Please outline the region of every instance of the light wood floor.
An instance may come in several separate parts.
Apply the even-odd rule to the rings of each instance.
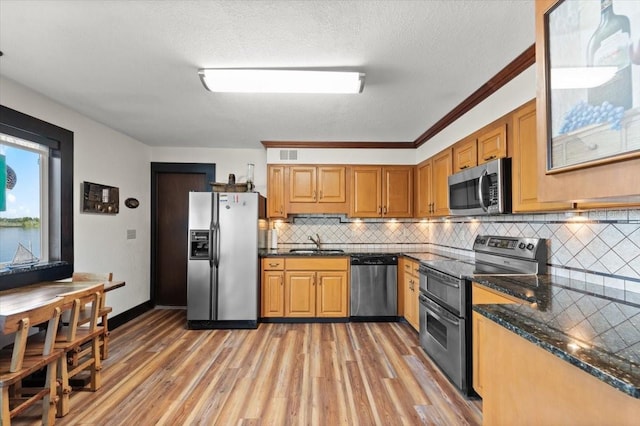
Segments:
[[[481,404],[461,397],[420,348],[416,334],[408,325],[400,323],[261,324],[257,330],[240,330],[194,331],[185,329],[186,315],[184,310],[153,310],[113,331],[110,343],[110,358],[103,363],[103,387],[97,392],[74,392],[71,397],[71,412],[57,421],[56,425],[240,425],[412,425],[425,424],[448,425],[478,425],[482,423]],[[38,413],[14,419],[14,425],[39,424]]]

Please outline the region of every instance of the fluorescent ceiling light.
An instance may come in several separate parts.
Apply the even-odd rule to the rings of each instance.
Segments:
[[[556,68],[551,68],[551,89],[568,89],[591,88],[599,86],[607,82],[614,76],[617,71],[617,67],[578,67]]]
[[[359,93],[363,90],[365,74],[357,72],[319,71],[301,70],[248,69],[247,69],[202,69],[198,72],[203,83],[208,90],[215,92],[271,93]]]

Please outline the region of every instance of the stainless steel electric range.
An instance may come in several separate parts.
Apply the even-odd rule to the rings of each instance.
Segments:
[[[422,347],[454,385],[466,395],[472,395],[471,324],[471,280],[474,275],[534,275],[546,273],[547,249],[545,239],[478,235],[474,241],[473,248],[475,259],[461,260],[444,260],[422,261],[420,267],[420,343]]]

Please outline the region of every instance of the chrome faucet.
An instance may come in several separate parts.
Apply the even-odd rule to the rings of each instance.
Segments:
[[[312,241],[316,246],[317,250],[320,250],[321,248],[321,240],[319,234],[316,234],[316,238],[318,239],[314,239],[311,235],[307,238]]]

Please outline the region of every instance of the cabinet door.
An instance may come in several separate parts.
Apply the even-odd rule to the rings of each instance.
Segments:
[[[410,273],[404,273],[404,289],[405,293],[404,310],[404,316],[407,321],[415,330],[419,330],[418,298],[416,292],[418,291],[419,285],[415,278]]]
[[[317,201],[316,182],[316,168],[314,167],[295,166],[289,168],[289,201],[291,202],[312,203]]]
[[[316,316],[321,317],[348,317],[348,297],[347,272],[337,272],[321,271],[317,273],[317,281]]]
[[[453,173],[478,165],[477,146],[477,142],[475,138],[469,138],[454,145],[453,150]]]
[[[268,216],[271,218],[281,218],[286,217],[285,206],[285,198],[284,191],[285,187],[284,182],[284,166],[268,166],[268,174],[267,191],[268,195],[267,199],[268,211]]]
[[[474,389],[482,398],[484,378],[484,368],[481,349],[483,346],[483,341],[485,333],[484,324],[484,318],[480,315],[474,312],[472,314],[472,354],[473,384]]]
[[[300,271],[302,272],[285,272],[285,317],[315,317],[315,302],[316,292],[315,288],[316,274],[313,272]]]
[[[547,211],[554,210],[565,210],[573,208],[571,203],[543,203],[538,200],[538,167],[536,159],[537,154],[536,110],[535,101],[531,101],[512,115],[513,124],[512,185],[512,203],[513,212]]]
[[[284,316],[284,271],[264,271],[262,281],[262,317],[280,317]]]
[[[318,167],[317,171],[318,175],[317,187],[318,191],[318,203],[344,203],[346,200],[346,182],[345,178],[346,174],[346,167]]]
[[[433,157],[433,174],[432,185],[433,203],[432,214],[435,216],[445,216],[450,214],[448,199],[448,178],[452,173],[452,151],[450,148],[445,150]]]
[[[367,167],[357,166],[351,168],[351,197],[350,216],[355,217],[381,217],[381,167]]]
[[[432,211],[432,162],[431,159],[419,164],[416,169],[416,186],[415,193],[416,217],[427,217],[431,215]]]
[[[383,181],[382,212],[382,216],[394,218],[403,217],[412,217],[413,209],[413,167],[402,166],[396,167],[384,167],[382,170]]]
[[[478,165],[494,159],[507,157],[507,141],[506,137],[507,133],[506,124],[502,124],[494,129],[487,132],[479,136],[477,144],[478,146]]]

